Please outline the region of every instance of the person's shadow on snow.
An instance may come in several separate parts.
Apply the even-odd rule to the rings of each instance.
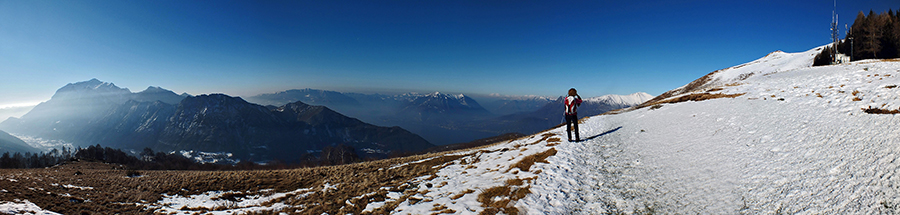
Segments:
[[[581,140],[582,142],[584,141],[588,141],[596,138],[602,136],[615,132],[622,128],[622,126],[620,126],[616,128],[602,133],[597,135],[586,138]]]

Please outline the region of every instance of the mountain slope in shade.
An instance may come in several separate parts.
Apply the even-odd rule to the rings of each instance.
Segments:
[[[164,129],[169,119],[175,113],[175,106],[161,101],[147,102],[140,102],[133,100],[129,101],[112,109],[106,114],[91,121],[85,126],[86,130],[80,134],[74,135],[70,141],[78,143],[99,144],[105,146],[116,148],[122,148],[141,149],[154,146],[158,140],[160,132]]]
[[[409,101],[403,105],[398,112],[398,116],[417,122],[430,123],[441,123],[441,124],[453,122],[459,120],[473,119],[487,117],[491,116],[491,113],[486,110],[472,98],[461,94],[453,95],[434,92],[434,93],[422,95],[418,94],[407,94],[403,95]]]
[[[150,102],[161,101],[168,104],[174,104],[183,99],[184,95],[178,95],[171,91],[157,87],[151,87],[139,93],[133,93],[126,88],[119,88],[114,84],[100,81],[95,78],[87,81],[68,84],[57,90],[50,100],[39,104],[20,118],[10,118],[0,123],[0,128],[13,133],[50,139],[62,139],[74,141],[80,141],[84,138],[75,138],[87,132],[86,128],[90,128],[89,124],[96,124],[97,119],[108,115],[110,111],[130,101],[143,101]]]
[[[3,131],[0,131],[0,154],[7,152],[14,153],[18,152],[19,153],[31,152],[33,153],[40,152],[40,150],[29,145],[23,141]]]
[[[143,91],[136,93],[134,93],[131,99],[142,102],[151,102],[160,101],[169,104],[178,104],[182,100],[189,96],[185,95],[179,95],[169,90],[158,87],[151,86]]]
[[[311,133],[321,132],[322,133],[328,133],[330,138],[340,138],[340,140],[345,140],[347,144],[359,149],[365,149],[368,154],[375,150],[391,150],[405,152],[416,152],[424,150],[431,146],[426,140],[410,132],[399,127],[384,127],[376,126],[366,123],[354,118],[347,117],[324,106],[314,106],[305,104],[301,102],[295,102],[278,108],[277,111],[287,114],[292,117],[296,117],[297,121],[305,123],[311,127]]]
[[[240,98],[217,94],[186,98],[177,108],[165,127],[155,148],[167,150],[191,150],[232,152],[239,157],[263,159],[268,158],[276,158],[284,160],[292,160],[311,150],[320,150],[326,146],[341,144],[349,145],[371,156],[382,157],[393,151],[418,151],[433,146],[420,137],[399,128],[389,128],[374,126],[342,115],[322,106],[312,106],[297,102],[272,109],[249,103]]]
[[[261,104],[273,104],[280,105],[288,101],[302,101],[309,104],[326,106],[348,116],[356,118],[372,124],[391,127],[398,126],[415,133],[425,138],[430,142],[440,145],[470,141],[475,139],[493,136],[498,134],[475,131],[460,130],[461,125],[476,119],[491,117],[491,113],[483,108],[478,102],[468,96],[461,94],[454,95],[436,92],[427,94],[413,93],[393,95],[347,93],[309,89],[291,90],[270,94],[263,94],[251,97],[248,101],[257,102]]]
[[[68,84],[57,90],[50,100],[39,104],[20,118],[10,118],[0,123],[0,129],[13,133],[41,137],[47,139],[62,139],[67,138],[71,135],[81,133],[87,123],[94,118],[102,115],[111,108],[128,101],[131,93],[128,89],[120,88],[111,83],[102,82],[96,79],[92,79],[88,81]]]
[[[425,149],[433,146],[422,138],[403,129],[378,127],[345,116],[321,106],[309,106],[299,102],[280,107],[266,107],[246,102],[242,98],[218,94],[183,97],[165,89],[153,87],[138,93],[131,93],[126,89],[94,79],[89,81],[70,84],[60,89],[53,99],[43,103],[20,119],[14,118],[3,122],[0,126],[19,135],[52,140],[59,140],[81,146],[96,145],[138,150],[148,147],[157,151],[188,150],[211,152],[232,152],[239,159],[267,160],[274,159],[289,161],[332,145],[345,144],[356,148],[361,156],[376,157],[385,157],[392,152],[411,152]],[[302,112],[298,107],[304,107]]]

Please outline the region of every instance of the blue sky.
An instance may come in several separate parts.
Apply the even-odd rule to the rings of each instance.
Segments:
[[[45,101],[64,84],[97,78],[138,92],[151,85],[192,94],[223,93],[238,96],[247,96],[297,88],[311,88],[365,92],[433,91],[486,94],[559,96],[573,86],[584,96],[646,92],[656,95],[685,84],[710,72],[754,60],[776,50],[799,52],[829,43],[832,1],[569,1],[343,1],[0,1],[0,106]],[[840,23],[851,23],[859,11],[898,9],[900,5],[891,0],[873,1],[838,1]]]

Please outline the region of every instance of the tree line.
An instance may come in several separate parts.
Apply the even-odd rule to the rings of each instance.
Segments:
[[[40,168],[49,167],[69,160],[74,157],[74,152],[63,146],[62,150],[54,149],[48,152],[34,153],[27,152],[23,154],[18,152],[11,154],[9,152],[5,152],[0,158],[0,168]]]
[[[860,10],[844,40],[838,42],[835,47],[826,47],[823,52],[816,56],[814,65],[829,65],[834,57],[832,54],[836,46],[838,52],[850,56],[852,61],[867,59],[888,59],[900,57],[900,11],[896,12],[890,10],[884,13],[877,14],[870,10],[867,16]]]
[[[363,161],[357,154],[353,146],[341,145],[325,147],[320,154],[301,154],[296,161],[288,162],[277,160],[269,161],[265,165],[247,161],[242,161],[234,165],[205,163],[200,163],[176,153],[170,153],[156,152],[149,148],[145,148],[137,157],[118,149],[96,145],[85,148],[68,149],[64,147],[60,150],[54,149],[48,152],[34,153],[12,153],[7,152],[0,156],[0,168],[12,169],[19,168],[45,168],[71,161],[84,161],[120,164],[134,170],[242,170],[281,169],[348,164]]]

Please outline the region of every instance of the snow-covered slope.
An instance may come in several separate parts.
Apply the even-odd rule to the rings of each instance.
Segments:
[[[582,142],[565,142],[565,128],[558,128],[487,148],[456,153],[464,156],[450,164],[436,167],[441,169],[437,174],[412,180],[412,191],[395,193],[381,202],[373,202],[367,206],[370,210],[399,202],[393,212],[399,214],[420,214],[443,210],[458,213],[501,212],[505,213],[556,214],[656,213],[671,214],[739,214],[803,213],[807,214],[896,213],[900,206],[900,161],[900,132],[896,132],[900,117],[889,114],[868,114],[863,111],[871,106],[894,111],[900,107],[900,61],[864,61],[835,66],[809,67],[816,48],[807,52],[792,54],[776,52],[756,61],[713,73],[704,85],[724,94],[743,94],[737,97],[669,104],[612,115],[595,116],[584,120],[581,126]],[[522,161],[546,156],[546,163],[537,163],[526,169]]]
[[[613,106],[624,107],[628,107],[637,105],[647,101],[653,98],[653,96],[649,94],[643,92],[640,92],[627,95],[606,95],[597,97],[593,97],[584,99],[584,102],[595,103],[604,103]]]
[[[730,85],[734,85],[753,76],[766,75],[810,67],[813,63],[816,54],[817,54],[828,45],[822,46],[800,53],[787,53],[780,51],[773,52],[760,59],[740,65],[720,70],[715,71],[704,76],[681,87],[669,91],[651,100],[653,102],[688,94],[701,92],[714,91]]]

